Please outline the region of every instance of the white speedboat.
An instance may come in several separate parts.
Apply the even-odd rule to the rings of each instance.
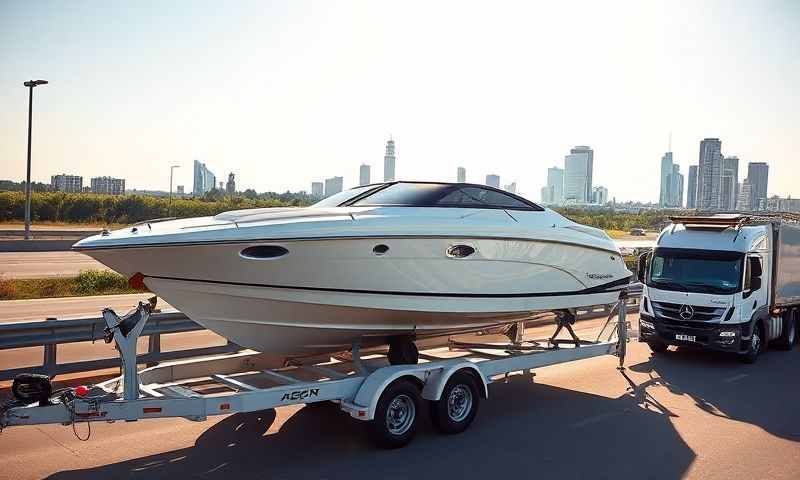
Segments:
[[[602,231],[576,223],[513,194],[482,185],[421,182],[395,182],[355,188],[332,196],[308,208],[272,208],[232,211],[209,217],[147,223],[83,239],[72,247],[127,276],[142,279],[147,287],[197,322],[240,345],[287,358],[345,350],[355,343],[365,346],[383,344],[393,338],[419,338],[480,329],[525,320],[532,312],[614,303],[630,275],[614,242]]]

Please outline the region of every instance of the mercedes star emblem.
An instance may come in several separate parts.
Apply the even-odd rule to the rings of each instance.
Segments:
[[[688,320],[692,318],[694,314],[694,310],[692,306],[690,305],[682,305],[679,310],[679,314],[682,319],[687,320]]]

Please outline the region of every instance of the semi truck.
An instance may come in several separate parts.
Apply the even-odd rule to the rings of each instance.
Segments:
[[[762,351],[770,345],[788,351],[795,345],[800,317],[800,216],[788,214],[718,214],[705,216],[670,216],[671,223],[661,233],[653,250],[640,256],[638,260],[638,277],[643,286],[643,295],[640,304],[640,341],[646,342],[655,354],[665,352],[669,346],[693,345],[707,349],[737,353],[747,363],[754,363]]]

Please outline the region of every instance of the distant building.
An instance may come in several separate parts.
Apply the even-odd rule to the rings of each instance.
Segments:
[[[324,184],[321,182],[312,182],[311,187],[311,195],[315,197],[320,197],[320,198],[324,196]]]
[[[605,205],[608,201],[608,189],[603,186],[593,187],[592,196],[592,203],[600,205]]]
[[[343,177],[339,176],[340,177],[335,177],[329,178],[325,180],[324,196],[327,197],[340,192],[343,190]]]
[[[235,176],[233,172],[229,173],[228,180],[226,186],[226,193],[229,195],[234,195],[236,191],[235,178]]]
[[[207,168],[205,164],[198,161],[199,160],[194,160],[194,181],[193,194],[199,196],[215,188],[216,178],[214,174]]]
[[[490,174],[485,176],[485,185],[491,186],[496,188],[500,188],[500,179],[499,175],[494,174]]]
[[[178,185],[176,191],[178,195],[184,195],[185,193],[185,189],[184,185]]]
[[[751,211],[751,187],[747,178],[742,182],[742,183],[738,190],[739,190],[736,206],[736,210],[741,211]]]
[[[698,166],[693,165],[689,167],[689,173],[687,195],[686,208],[691,209],[696,208],[697,190],[697,182]]]
[[[564,170],[557,167],[548,168],[547,181],[547,185],[542,190],[542,203],[556,205],[561,205],[564,201]]]
[[[387,141],[385,154],[384,159],[384,182],[395,181],[395,142],[391,139]],[[327,195],[327,188],[326,190],[326,197]]]
[[[671,208],[682,207],[683,203],[683,187],[684,179],[680,171],[679,165],[673,162],[673,152],[666,152],[661,159],[660,177],[661,181],[659,200],[659,206]]]
[[[60,174],[51,176],[51,186],[55,192],[56,191],[75,193],[80,193],[83,187],[82,176]]]
[[[123,195],[125,192],[125,179],[114,178],[106,176],[102,177],[95,177],[90,179],[91,189],[92,193],[116,195]]]
[[[370,169],[371,169],[370,165],[362,164],[359,171],[359,185],[361,186],[370,184]]]
[[[722,168],[720,194],[720,209],[728,211],[735,210],[738,197],[738,167],[739,159],[735,156],[723,157]]]
[[[590,203],[592,194],[593,156],[593,150],[587,146],[576,146],[571,150],[569,155],[565,156],[564,181],[564,199],[565,203],[577,203],[581,204]]]
[[[513,183],[504,186],[503,189],[503,190],[516,194],[517,185],[516,182],[511,182]]]
[[[700,149],[698,163],[697,192],[696,208],[703,210],[718,210],[722,208],[722,183],[723,157],[721,151],[721,141],[717,138],[706,138],[700,142]]]
[[[458,167],[457,170],[457,182],[460,183],[465,183],[466,181],[466,169],[463,167]]]
[[[767,163],[763,162],[750,162],[748,165],[748,174],[747,178],[751,188],[751,210],[759,210],[762,204],[767,198],[768,179],[769,167]]]
[[[781,198],[777,196],[773,196],[762,201],[763,206],[762,210],[781,212],[790,212],[795,213],[800,212],[800,199],[794,199],[790,197],[785,198]]]

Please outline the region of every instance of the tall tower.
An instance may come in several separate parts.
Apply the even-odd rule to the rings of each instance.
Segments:
[[[576,146],[571,150],[569,155],[565,156],[564,181],[564,198],[565,202],[583,204],[591,202],[592,194],[593,158],[593,150],[587,146]]]
[[[717,138],[706,138],[700,142],[700,148],[698,166],[696,207],[701,210],[719,210],[722,206],[721,198],[722,170],[723,157],[721,151],[721,141]]]
[[[464,167],[458,167],[457,172],[457,182],[460,183],[465,183],[466,181],[466,171]]]
[[[698,166],[693,165],[689,167],[688,187],[687,194],[686,208],[691,209],[696,208],[697,190],[697,184]]]
[[[386,146],[386,150],[384,158],[384,182],[395,181],[395,144],[394,140],[390,138],[387,142]]]
[[[767,197],[768,177],[769,168],[767,163],[763,162],[750,162],[748,165],[748,176],[751,192],[750,200],[751,202],[751,210],[759,210],[761,207],[761,201],[766,202]]]

